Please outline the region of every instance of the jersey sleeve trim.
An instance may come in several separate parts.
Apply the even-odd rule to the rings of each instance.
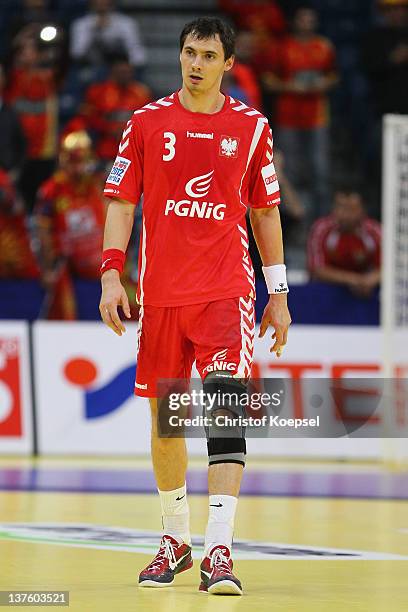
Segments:
[[[245,178],[251,161],[257,146],[260,140],[264,127],[268,122],[265,117],[261,116],[257,120],[248,154],[245,170],[242,176],[239,189],[239,196],[241,204],[246,207],[246,206],[242,200],[242,191],[243,183]]]
[[[273,139],[268,120],[262,116],[257,119],[257,123],[255,128],[250,150],[250,157],[252,161],[252,165],[250,177],[252,184],[255,185],[250,191],[250,195],[249,204],[251,208],[272,208],[280,204],[280,189],[275,167],[273,161]]]
[[[124,200],[129,203],[135,205],[136,207],[138,203],[140,199],[140,197],[137,202],[134,201],[134,197],[132,195],[122,191],[123,190],[118,190],[114,188],[105,188],[103,192],[104,196],[111,199],[117,199]]]
[[[260,115],[260,118],[262,118],[267,122],[267,118],[263,116],[261,112],[254,108],[248,106],[244,103],[238,100],[233,99],[230,95],[229,97],[231,106],[231,109],[237,112],[242,112],[246,115],[251,117],[253,116]],[[233,106],[236,105],[238,106]]]
[[[148,103],[141,108],[136,110],[133,114],[136,115],[142,114],[148,111],[160,110],[167,107],[174,105],[174,92],[172,95],[167,97],[161,98],[153,102]]]
[[[268,120],[264,117],[257,118],[257,120],[249,152],[246,169],[247,169],[249,165],[258,144],[261,138],[264,129],[266,124],[268,124]],[[269,160],[270,162],[272,159],[272,154]]]
[[[121,140],[118,146],[118,152],[110,172],[106,180],[104,191],[104,195],[110,198],[123,199],[135,205],[139,202],[143,189],[142,171],[143,165],[143,141],[141,121],[132,117],[127,123],[123,132]]]

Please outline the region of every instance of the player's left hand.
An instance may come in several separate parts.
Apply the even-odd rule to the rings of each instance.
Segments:
[[[274,294],[269,296],[269,300],[264,310],[260,327],[259,337],[263,338],[270,324],[274,329],[272,337],[275,341],[269,352],[275,352],[277,357],[281,356],[283,349],[287,342],[288,329],[291,323],[291,319],[287,304],[287,294]]]

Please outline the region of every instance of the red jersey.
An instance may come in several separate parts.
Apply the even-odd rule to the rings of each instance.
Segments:
[[[259,0],[255,2],[252,0],[219,0],[219,8],[223,11],[231,14],[236,21],[239,29],[262,30],[266,30],[272,34],[283,34],[286,30],[286,22],[283,11],[275,0]]]
[[[273,207],[280,202],[279,187],[273,163],[272,134],[266,118],[259,112],[228,96],[219,112],[212,114],[190,112],[180,104],[178,92],[136,110],[124,131],[118,154],[106,183],[105,196],[123,199],[136,204],[143,192],[143,221],[139,257],[139,276],[138,298],[141,303],[157,306],[181,306],[255,294],[254,274],[248,251],[248,240],[245,215],[248,206],[259,208]]]
[[[49,159],[56,156],[57,144],[58,106],[54,74],[51,70],[41,68],[30,70],[16,68],[11,72],[10,83],[6,98],[18,113],[28,144],[27,156],[31,159]]]
[[[105,208],[101,193],[100,183],[91,176],[85,177],[75,185],[63,171],[59,171],[42,185],[39,192],[39,199],[36,209],[36,214],[48,217],[51,221],[51,230],[54,238],[56,253],[68,259],[72,272],[82,278],[99,278],[100,256],[103,240],[103,230],[105,215]]]
[[[335,72],[335,53],[332,44],[326,38],[316,36],[309,41],[301,41],[293,37],[288,37],[281,43],[276,71],[283,81],[289,81],[294,79],[307,84],[320,76]],[[309,129],[328,125],[328,105],[326,93],[317,92],[304,94],[292,93],[283,93],[279,95],[276,104],[276,124],[281,127]]]
[[[376,221],[368,218],[364,219],[358,228],[352,233],[341,232],[334,217],[328,216],[317,220],[311,230],[308,241],[308,264],[311,272],[323,266],[328,266],[348,271],[363,273],[379,268],[381,255],[381,225]]]
[[[112,160],[116,157],[117,145],[125,123],[131,117],[134,110],[148,103],[151,99],[150,90],[141,83],[134,82],[126,87],[119,87],[113,80],[91,85],[87,91],[83,111],[89,128],[95,130],[97,138],[96,152],[99,157],[105,160]]]
[[[14,208],[16,200],[16,193],[9,177],[5,171],[0,168],[0,278],[19,279],[35,279],[39,278],[39,269],[32,249],[29,229],[28,218],[24,213],[14,212]]]
[[[261,90],[253,69],[248,65],[235,61],[232,70],[232,75],[240,89],[245,93],[248,104],[254,108],[259,109],[262,107]]]
[[[0,278],[19,279],[37,279],[40,275],[38,266],[32,250],[28,226],[28,218],[22,213],[11,215],[4,215],[0,212]]]

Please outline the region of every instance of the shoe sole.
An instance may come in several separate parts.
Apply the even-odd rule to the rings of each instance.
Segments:
[[[138,583],[138,586],[143,588],[147,587],[154,588],[161,588],[171,586],[174,582],[174,577],[173,580],[170,582],[163,583],[148,579]]]
[[[208,593],[216,595],[242,595],[243,591],[237,584],[230,580],[221,580],[212,585],[208,587]]]
[[[193,562],[191,561],[187,566],[183,567],[176,572],[173,578],[170,582],[161,582],[150,579],[147,579],[140,582],[138,584],[139,587],[156,588],[161,588],[165,587],[170,586],[174,583],[174,580],[175,576],[189,569],[193,566]]]

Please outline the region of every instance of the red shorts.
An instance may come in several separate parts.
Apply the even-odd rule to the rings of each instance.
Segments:
[[[193,305],[173,307],[159,307],[147,305],[141,307],[139,322],[135,395],[152,398],[157,397],[157,381],[167,379],[190,379],[192,366],[194,361],[202,380],[212,371],[220,370],[229,371],[235,378],[249,379],[253,358],[253,347],[255,326],[254,301],[251,297],[240,297]]]

